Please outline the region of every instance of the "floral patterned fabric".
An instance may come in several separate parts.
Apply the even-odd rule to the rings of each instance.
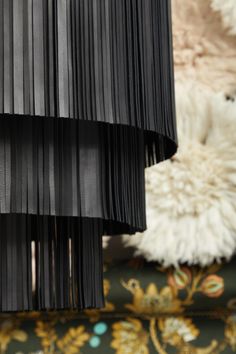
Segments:
[[[236,289],[235,274],[236,259],[225,265],[213,265],[207,268],[189,267],[184,266],[177,270],[160,268],[157,263],[147,263],[142,259],[133,259],[128,261],[108,263],[104,267],[104,286],[106,298],[106,307],[101,310],[88,310],[82,313],[75,312],[23,313],[13,315],[3,314],[0,319],[0,353],[21,354],[38,354],[51,353],[60,354],[85,353],[108,354],[112,353],[121,354],[139,354],[158,353],[162,354],[177,353],[185,354],[226,353],[236,352]]]

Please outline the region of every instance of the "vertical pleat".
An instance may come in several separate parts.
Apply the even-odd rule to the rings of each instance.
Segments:
[[[25,114],[33,115],[37,113],[35,113],[35,85],[38,82],[34,80],[34,56],[33,49],[35,45],[34,42],[33,19],[33,0],[28,0],[23,3],[27,5],[27,10],[25,10],[26,14],[26,19],[24,22],[24,33],[25,47],[26,49],[25,54],[25,58],[24,62],[26,66],[28,61],[28,68],[26,68],[24,72],[25,82],[25,100],[28,104],[29,112],[25,105]],[[28,91],[27,89],[28,86]]]
[[[57,67],[55,58],[56,46],[54,39],[55,20],[53,15],[54,13],[54,0],[49,0],[45,2],[45,15],[47,19],[47,26],[45,32],[46,32],[45,37],[47,41],[47,46],[45,50],[45,55],[47,58],[47,75],[46,75],[48,82],[48,116],[57,116],[56,99],[56,90],[55,88],[56,84],[55,79]]]
[[[67,52],[68,50],[67,39],[68,41],[67,34],[68,29],[67,24],[67,0],[57,0],[57,31],[58,39],[57,37],[58,63],[58,86],[59,90],[58,94],[59,106],[59,110],[58,114],[62,117],[69,117],[69,99],[68,70],[68,57]]]
[[[31,271],[30,241],[28,238],[28,234],[27,225],[25,217],[14,215],[15,216],[3,215],[0,219],[1,232],[4,232],[5,237],[1,239],[1,250],[5,252],[1,252],[0,272],[1,278],[1,290],[0,297],[1,311],[5,311],[30,310],[32,307],[32,294]]]
[[[101,72],[102,74],[101,65],[101,61],[100,57],[101,49],[101,44],[99,40],[100,36],[100,24],[98,8],[98,3],[95,1],[93,1],[93,5],[92,12],[93,18],[91,19],[93,24],[93,28],[94,48],[94,55],[93,59],[94,63],[94,69],[93,67],[94,72],[95,90],[96,108],[96,112],[97,120],[99,121],[103,121],[104,119],[103,102],[101,98],[102,92],[102,87]]]
[[[30,24],[29,19],[29,13],[30,9],[29,4],[29,0],[25,1],[23,1],[23,9],[22,13],[23,21],[23,32],[21,40],[23,41],[23,72],[22,70],[23,76],[23,87],[24,93],[23,98],[24,102],[23,109],[23,113],[27,115],[31,113],[30,106],[30,100],[32,89],[32,84],[30,78],[31,75],[32,77],[32,71],[30,74],[30,56],[29,58],[30,47],[29,34],[28,29]]]
[[[3,41],[4,45],[3,53],[4,61],[4,81],[3,79],[4,85],[4,109],[3,113],[14,113],[13,87],[13,43],[12,39],[13,25],[13,6],[12,4],[13,0],[4,0],[3,7],[4,11],[3,15],[4,39]]]
[[[11,150],[12,148],[10,134],[10,124],[6,124],[6,121],[3,125],[4,139],[4,159],[5,165],[4,163],[5,182],[4,186],[5,192],[5,204],[3,208],[1,209],[1,213],[5,213],[9,212],[10,208],[11,198]],[[4,196],[3,199],[4,201]]]
[[[44,52],[45,47],[44,38],[44,31],[43,24],[44,26],[43,9],[43,0],[30,0],[33,4],[32,8],[33,16],[32,14],[33,37],[33,70],[34,92],[34,113],[30,113],[39,116],[44,116],[45,114],[45,71],[44,64],[45,66],[44,56],[45,50]]]
[[[104,83],[103,88],[104,86],[104,93],[105,113],[105,117],[107,117],[106,122],[113,123],[114,123],[113,111],[112,102],[111,75],[111,64],[112,66],[111,57],[111,41],[110,32],[109,25],[110,27],[109,18],[109,4],[110,0],[102,0],[101,3],[103,7],[101,12],[102,14],[102,38],[104,39],[103,44],[103,54],[102,52],[103,60]]]
[[[5,133],[4,125],[3,125],[1,130],[0,131],[0,212],[2,213],[6,212],[6,198],[5,187],[6,183],[5,176]]]
[[[4,112],[4,0],[0,0],[0,114]]]
[[[72,201],[71,199],[72,205],[72,211],[71,215],[74,216],[81,215],[81,206],[80,199],[81,201],[80,191],[81,187],[78,184],[77,176],[78,176],[79,169],[80,159],[77,155],[77,144],[71,144],[71,149],[69,153],[71,156],[71,175]],[[70,125],[70,139],[77,142],[76,137],[76,132],[73,126],[74,125]]]
[[[103,218],[101,200],[101,196],[100,183],[101,179],[100,168],[100,150],[98,149],[99,143],[99,131],[98,126],[94,126],[89,129],[83,129],[79,130],[78,140],[80,143],[80,149],[79,162],[80,166],[84,167],[80,169],[79,182],[80,193],[81,211],[81,215],[90,216],[97,215],[97,217]],[[92,198],[88,198],[88,195],[94,196]],[[92,143],[88,142],[92,140]]]
[[[19,0],[17,1],[13,1],[13,74],[14,90],[13,94],[14,106],[14,114],[24,114],[24,96],[23,63],[24,56],[23,49],[23,0]]]

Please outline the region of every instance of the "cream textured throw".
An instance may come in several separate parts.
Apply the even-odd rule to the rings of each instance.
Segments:
[[[131,237],[123,236],[124,242],[127,246],[134,246],[137,254],[142,254],[149,260],[158,260],[166,266],[171,265],[177,266],[181,263],[208,265],[215,260],[219,261],[225,258],[229,259],[236,252],[236,102],[224,99],[226,95],[234,95],[236,84],[236,0],[173,0],[173,21],[175,60],[177,123],[179,138],[179,148],[177,153],[171,160],[146,170],[147,206],[148,228],[143,234],[137,234]]]
[[[223,95],[201,90],[193,83],[184,84],[177,84],[177,112],[179,131],[179,148],[177,153],[171,160],[146,170],[147,206],[148,229],[142,234],[137,234],[131,237],[124,236],[125,245],[136,246],[136,254],[142,254],[149,260],[157,260],[167,266],[172,264],[176,266],[180,263],[207,265],[223,257],[230,258],[236,249],[236,143],[235,135],[236,129],[236,102],[226,101]]]

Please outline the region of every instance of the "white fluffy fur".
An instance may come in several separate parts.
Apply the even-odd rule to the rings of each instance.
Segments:
[[[236,103],[225,100],[223,94],[213,94],[207,91],[202,91],[194,84],[176,84],[177,119],[179,142],[179,148],[177,153],[172,159],[161,163],[146,170],[147,206],[147,213],[148,229],[144,233],[133,236],[124,236],[124,243],[128,246],[135,246],[138,254],[142,254],[149,260],[156,260],[167,266],[172,265],[176,266],[180,263],[199,264],[203,266],[210,264],[215,260],[220,261],[222,257],[229,259],[236,250],[236,116]]]
[[[222,21],[225,28],[228,30],[229,34],[236,35],[236,1],[234,0],[211,0],[211,6],[214,11],[219,11],[222,17]]]
[[[198,82],[198,85],[202,85],[215,92],[223,91],[224,92],[230,92],[235,88],[236,78],[236,36],[229,35],[228,29],[224,29],[222,18],[219,12],[212,9],[212,4],[211,0],[172,0],[173,16],[173,38],[175,66],[175,79],[184,83],[190,79]],[[236,8],[236,0],[217,0],[222,9],[227,8],[226,4],[231,3]],[[235,19],[234,23],[236,27]]]
[[[103,249],[106,249],[109,243],[110,237],[111,236],[104,236],[103,235],[102,240]]]

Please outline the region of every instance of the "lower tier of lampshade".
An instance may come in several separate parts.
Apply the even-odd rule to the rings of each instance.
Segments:
[[[15,311],[100,308],[104,306],[103,293],[102,235],[108,234],[112,235],[124,233],[132,234],[146,229],[144,171],[146,166],[164,159],[172,153],[175,146],[169,139],[163,136],[122,125],[114,125],[68,119],[60,119],[36,117],[10,116],[5,115],[0,118],[0,312]]]
[[[19,215],[0,215],[0,308],[0,312],[16,311],[66,309],[100,308],[104,306],[103,290],[102,238],[103,222],[98,219]]]

